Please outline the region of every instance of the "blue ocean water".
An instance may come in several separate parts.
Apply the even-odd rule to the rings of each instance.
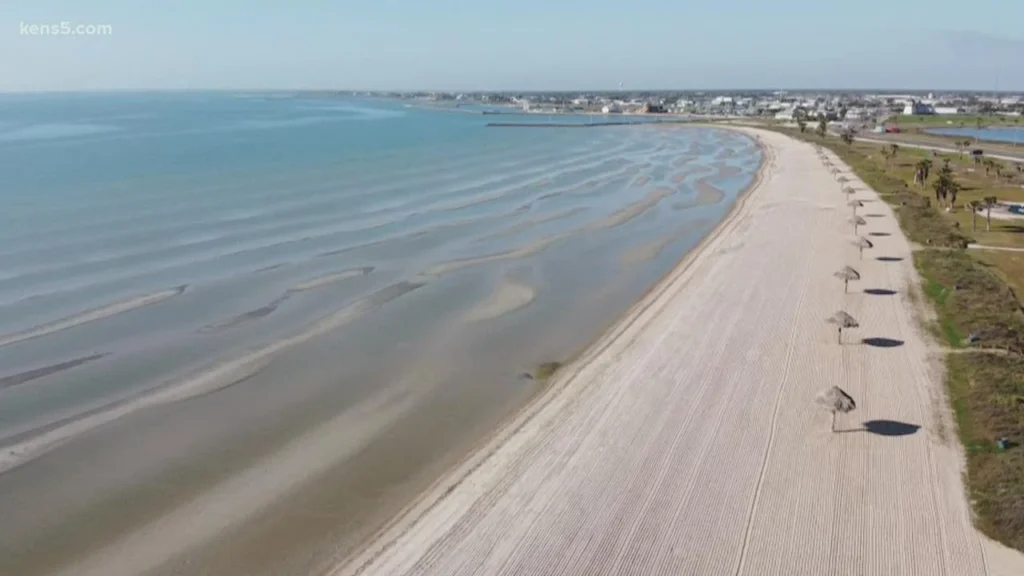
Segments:
[[[939,135],[952,136],[963,136],[978,139],[984,141],[1014,143],[1024,143],[1024,134],[1019,127],[991,127],[982,129],[972,128],[940,128],[927,130],[927,132]]]
[[[351,427],[341,440],[362,433],[362,420],[347,415],[396,388],[416,398],[409,409],[367,440],[358,455],[332,455],[330,471],[312,475],[298,492],[266,494],[253,510],[299,499],[307,506],[343,511],[344,529],[289,514],[263,516],[256,533],[241,531],[208,543],[209,562],[190,556],[191,569],[226,574],[305,574],[312,562],[351,544],[435,475],[438,467],[534,394],[541,385],[521,376],[542,362],[567,358],[609,325],[713,228],[752,179],[761,159],[754,142],[738,133],[708,128],[649,125],[584,128],[487,128],[498,117],[394,101],[301,94],[178,94],[0,95],[0,410],[0,515],[19,528],[0,532],[0,573],[46,573],[134,531],[222,481],[272,458],[286,441],[331,422]],[[273,561],[244,552],[271,540],[282,553]],[[137,502],[146,513],[121,509],[122,501]],[[75,542],[57,552],[39,542]],[[167,544],[168,558],[182,552]]]

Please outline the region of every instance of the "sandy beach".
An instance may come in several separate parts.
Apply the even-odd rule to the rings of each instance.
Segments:
[[[748,131],[762,142],[766,159],[756,184],[725,221],[611,330],[557,376],[545,392],[357,553],[329,572],[333,575],[493,574],[908,575],[1023,574],[1020,554],[990,544],[973,527],[961,477],[962,455],[943,390],[941,361],[920,325],[912,252],[889,207],[861,182],[852,178],[868,222],[861,232],[885,232],[860,257],[844,196],[811,147],[776,133]],[[857,410],[838,418],[838,433],[830,432],[830,416],[813,402],[818,392],[836,384],[856,398]],[[859,320],[860,328],[846,331],[841,345],[826,318],[843,309]],[[862,274],[846,295],[833,273],[848,264]]]

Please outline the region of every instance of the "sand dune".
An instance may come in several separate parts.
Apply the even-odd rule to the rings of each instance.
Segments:
[[[867,226],[892,235],[876,241],[876,254],[903,257],[902,261],[859,260],[844,231],[844,210],[822,211],[811,204],[825,202],[841,206],[846,200],[809,146],[772,132],[758,132],[771,156],[758,186],[708,240],[600,341],[558,376],[543,395],[359,553],[337,568],[332,575],[507,574],[793,575],[968,576],[987,574],[992,549],[973,527],[961,477],[961,450],[947,431],[951,423],[940,370],[928,360],[933,349],[920,332],[908,294],[918,282],[909,247],[889,209]],[[829,431],[829,416],[812,402],[819,389],[838,383],[857,399],[858,410],[840,418],[841,434]],[[894,290],[890,298],[844,292],[831,273],[845,264],[858,264],[863,285]],[[861,322],[847,345],[839,345],[824,319],[842,307]],[[899,345],[875,348],[869,338],[886,338]]]
[[[181,286],[154,293],[113,303],[43,325],[21,332],[0,336],[0,347],[9,345],[47,335],[84,324],[143,307],[148,306],[184,293],[188,286]]]
[[[464,322],[477,322],[496,318],[529,305],[534,299],[536,295],[536,290],[528,285],[512,281],[502,281],[489,297],[468,311],[464,318]]]
[[[152,391],[131,399],[114,403],[107,408],[94,411],[85,416],[52,428],[46,428],[41,433],[0,449],[0,474],[38,457],[83,433],[142,409],[180,401],[211,393],[243,381],[260,371],[279,353],[318,336],[340,328],[366,313],[423,286],[423,283],[400,282],[381,289],[317,321],[302,332],[205,368],[190,376],[163,385]]]

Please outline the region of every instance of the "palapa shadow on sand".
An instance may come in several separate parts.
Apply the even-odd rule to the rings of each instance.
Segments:
[[[882,218],[886,216],[882,214],[881,214],[866,214],[863,216],[870,218]]]
[[[898,292],[888,289],[880,289],[872,288],[870,289],[864,289],[863,292],[870,295],[883,296],[894,295]]]
[[[903,258],[899,257],[893,257],[883,256],[881,257],[876,257],[876,260],[884,262],[900,262],[904,260]]]
[[[890,233],[882,232],[869,232],[868,234],[869,236],[880,237],[888,237],[892,235]]]
[[[842,433],[865,432],[881,436],[892,437],[905,436],[914,434],[920,429],[919,425],[889,420],[872,420],[863,423],[861,428],[848,429],[842,430],[836,430],[836,433]]]
[[[887,348],[899,347],[904,345],[904,341],[894,339],[879,337],[863,338],[862,341],[863,344],[874,347]]]

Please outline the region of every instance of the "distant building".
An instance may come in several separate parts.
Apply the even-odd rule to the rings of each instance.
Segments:
[[[852,108],[847,110],[845,115],[844,120],[848,122],[852,122],[865,120],[868,116],[865,110],[857,108]]]
[[[933,108],[933,113],[937,115],[955,115],[964,113],[964,109],[960,107],[952,106],[937,106]]]
[[[934,113],[933,109],[927,105],[917,101],[912,101],[904,107],[903,115],[929,115]]]
[[[617,104],[614,103],[603,106],[601,110],[603,114],[614,114],[621,113],[621,108]]]
[[[797,112],[797,107],[790,107],[775,114],[774,119],[781,120],[790,121],[794,120]]]

